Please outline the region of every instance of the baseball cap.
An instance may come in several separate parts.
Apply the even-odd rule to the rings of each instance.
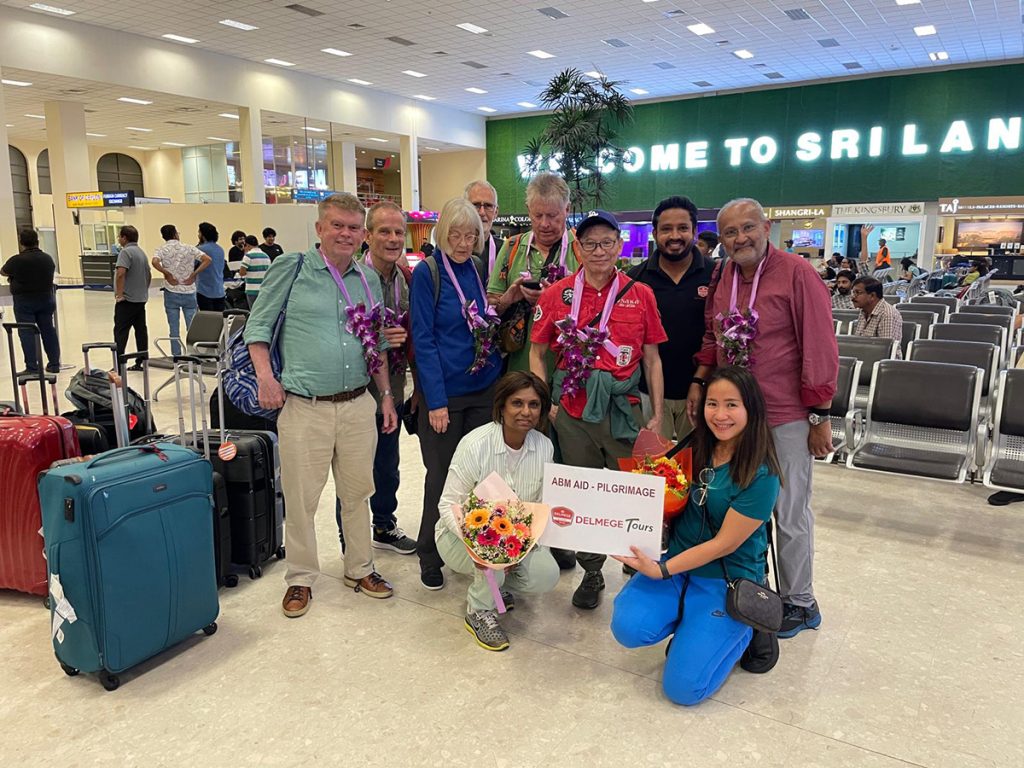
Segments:
[[[576,226],[576,238],[580,239],[586,230],[595,225],[601,224],[620,231],[620,228],[614,216],[609,212],[599,209],[587,211],[582,221]]]

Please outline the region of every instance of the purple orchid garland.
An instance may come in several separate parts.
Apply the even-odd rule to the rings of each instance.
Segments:
[[[380,304],[375,305],[368,311],[364,303],[360,302],[354,305],[345,306],[346,319],[346,330],[358,339],[363,348],[363,355],[367,364],[368,372],[372,376],[381,370],[383,363],[382,357],[379,347],[380,331],[382,324]]]
[[[496,348],[496,337],[500,320],[493,308],[488,305],[483,313],[478,309],[476,299],[465,301],[462,310],[473,337],[475,356],[472,364],[467,371],[470,375],[478,373],[488,366],[492,364],[492,356]]]
[[[388,350],[389,375],[394,376],[400,376],[406,374],[408,363],[404,347],[393,347]],[[408,312],[398,312],[380,304],[380,329],[399,327],[405,328]]]
[[[580,329],[573,317],[569,315],[553,324],[560,331],[557,341],[561,348],[562,358],[565,374],[562,384],[562,394],[570,399],[585,390],[587,380],[591,375],[600,349],[608,338],[608,333],[593,327]]]
[[[759,314],[753,307],[740,311],[734,308],[727,312],[720,312],[716,317],[718,342],[724,353],[728,364],[749,367],[755,362],[752,352],[753,342],[757,334]]]

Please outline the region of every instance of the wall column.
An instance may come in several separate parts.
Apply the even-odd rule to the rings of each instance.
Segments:
[[[402,208],[407,211],[413,211],[420,210],[420,198],[418,138],[415,134],[401,136],[400,141]]]
[[[265,204],[266,200],[264,181],[263,141],[260,109],[256,107],[239,107],[240,158],[244,203]]]
[[[9,159],[8,140],[6,124],[4,120],[6,113],[2,87],[0,90],[0,151],[0,197],[0,256],[5,260],[18,252],[18,242],[13,193],[13,184]]]
[[[332,141],[329,143],[330,153],[331,183],[332,190],[357,194],[356,153],[356,147],[353,142]]]
[[[73,212],[66,207],[66,193],[95,191],[86,138],[85,112],[83,104],[63,101],[47,101],[44,106],[50,166],[56,236],[60,274],[64,276],[81,277],[81,265],[80,260],[81,246],[78,227],[75,223]]]

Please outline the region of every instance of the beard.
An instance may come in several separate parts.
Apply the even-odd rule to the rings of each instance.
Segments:
[[[659,248],[658,251],[659,255],[669,261],[677,263],[684,260],[692,254],[695,246],[695,241],[691,241],[680,253],[676,254],[670,253]]]
[[[837,294],[845,296],[850,294],[851,290],[852,289],[848,288],[837,287]]]

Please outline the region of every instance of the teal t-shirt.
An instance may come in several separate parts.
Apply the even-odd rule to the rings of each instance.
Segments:
[[[770,473],[766,465],[760,466],[754,479],[747,488],[741,489],[732,481],[728,463],[714,468],[714,478],[709,485],[706,504],[707,512],[715,531],[719,530],[730,507],[747,517],[765,522],[770,519],[780,488],[779,477]],[[726,568],[731,579],[743,577],[760,582],[765,578],[765,555],[767,551],[766,525],[761,525],[735,552],[725,558]],[[712,532],[692,496],[684,512],[673,520],[668,547],[668,556],[673,557],[683,551],[712,538]],[[706,578],[722,578],[722,569],[717,560],[690,571],[694,575]]]

